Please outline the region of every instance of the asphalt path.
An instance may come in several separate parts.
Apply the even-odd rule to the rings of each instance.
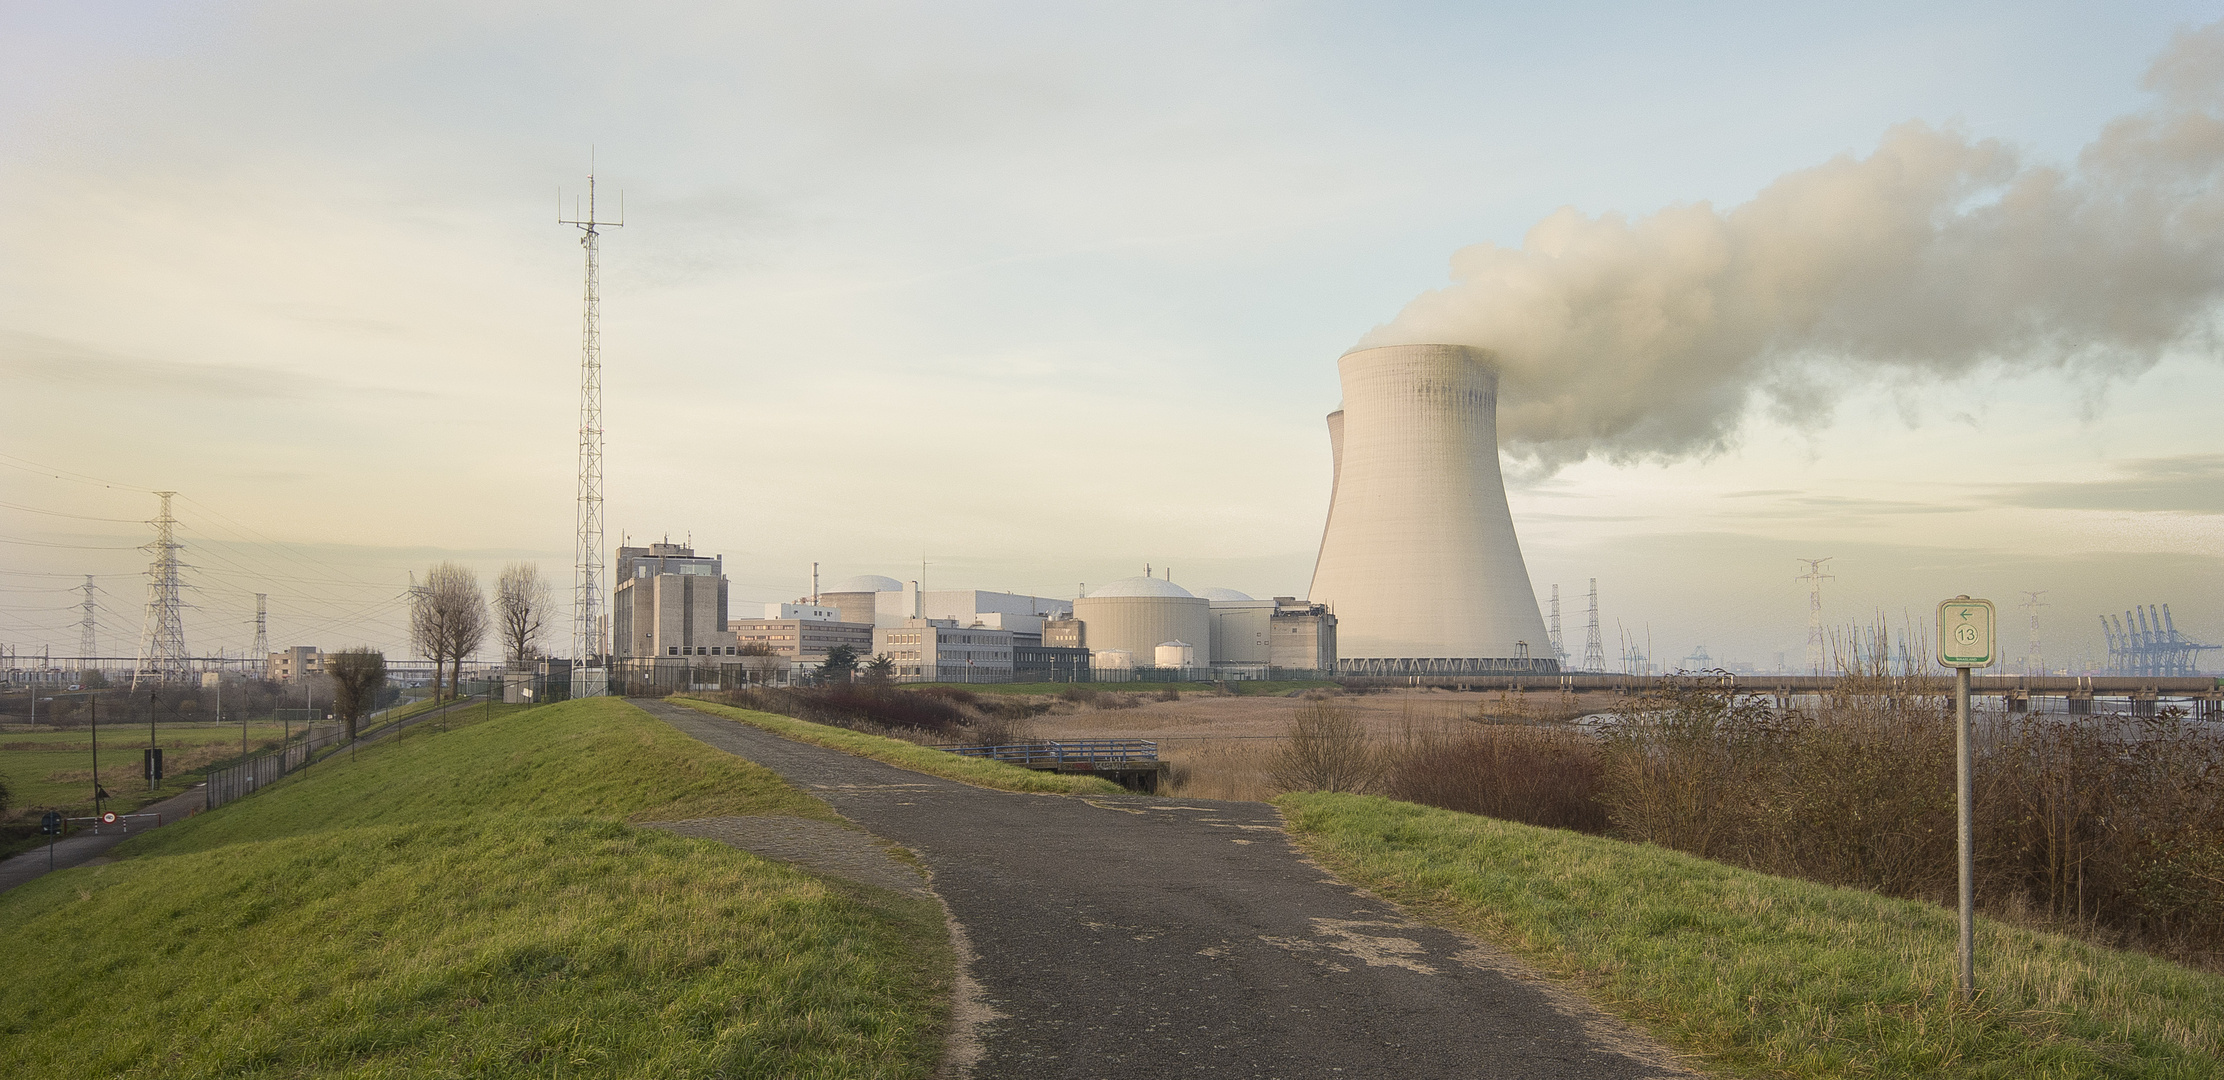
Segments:
[[[158,826],[154,820],[141,820],[100,827],[82,826],[79,831],[52,844],[52,869],[59,870],[88,864],[103,858],[107,851],[127,839]],[[0,860],[0,893],[49,873],[50,868],[49,845],[43,845]],[[147,806],[132,813],[160,815],[160,824],[169,824],[191,815],[205,806],[206,796],[198,783],[187,791]]]
[[[967,962],[979,1008],[960,1002],[959,1026],[975,1031],[976,1052],[961,1054],[970,1075],[984,1078],[1107,1077],[1111,1076],[1508,1078],[1596,1080],[1690,1075],[1658,1046],[1488,947],[1408,919],[1392,907],[1332,878],[1293,848],[1274,809],[1266,804],[1126,796],[1080,798],[996,792],[946,781],[781,737],[679,706],[644,699],[635,704],[703,742],[767,766],[871,832],[919,855],[971,955]]]

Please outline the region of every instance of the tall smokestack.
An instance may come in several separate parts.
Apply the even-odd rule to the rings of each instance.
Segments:
[[[1496,433],[1497,376],[1487,353],[1462,345],[1412,344],[1353,350],[1338,361],[1345,404],[1328,418],[1336,468],[1329,512],[1309,599],[1331,605],[1337,618],[1339,653],[1350,658],[1508,658],[1548,656],[1548,638],[1522,558],[1504,492]]]

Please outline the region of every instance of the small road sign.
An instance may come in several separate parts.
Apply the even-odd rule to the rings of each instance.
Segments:
[[[61,813],[56,811],[47,811],[42,815],[41,824],[41,833],[46,834],[57,834],[62,831],[63,817]]]
[[[118,815],[113,812],[105,812],[100,817],[101,824],[113,824],[118,820]]]
[[[1938,660],[1941,666],[1952,668],[1980,668],[1992,666],[1996,659],[1995,609],[1992,601],[1962,596],[1939,603],[1938,608]]]

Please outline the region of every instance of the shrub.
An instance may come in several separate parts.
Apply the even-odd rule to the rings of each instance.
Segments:
[[[1600,797],[1603,778],[1602,755],[1596,739],[1580,729],[1558,727],[1485,724],[1447,736],[1423,736],[1408,743],[1385,772],[1380,786],[1384,793],[1399,800],[1542,826],[1599,834],[1607,828],[1607,813]]]
[[[1164,702],[1178,701],[1181,697],[1181,692],[1177,687],[1167,686],[1158,691],[1155,695],[1156,700]]]
[[[1358,719],[1335,705],[1313,704],[1299,708],[1290,728],[1287,741],[1271,758],[1267,770],[1270,780],[1283,791],[1366,792],[1384,771],[1385,757]]]

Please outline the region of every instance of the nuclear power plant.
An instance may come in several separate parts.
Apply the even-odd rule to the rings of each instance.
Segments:
[[[1340,357],[1343,406],[1328,416],[1334,474],[1329,509],[1309,598],[1335,613],[1340,666],[1347,674],[1478,670],[1558,670],[1510,516],[1500,467],[1496,427],[1497,374],[1485,352],[1461,345],[1423,344],[1356,349]]]

